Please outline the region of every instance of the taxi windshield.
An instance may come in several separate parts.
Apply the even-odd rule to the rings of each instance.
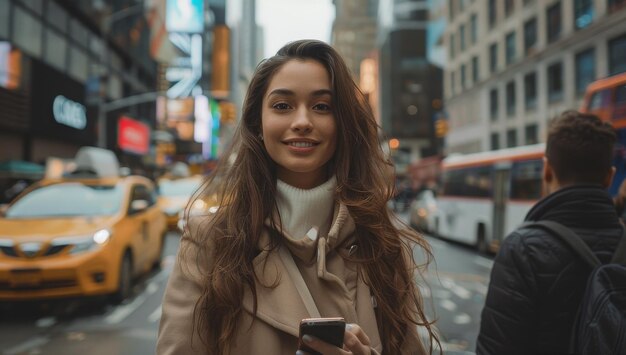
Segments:
[[[28,193],[14,203],[6,212],[6,218],[29,218],[52,217],[97,216],[113,215],[119,211],[122,203],[123,189],[122,185],[88,185],[76,182],[43,186]]]
[[[176,196],[188,197],[192,195],[196,190],[200,186],[201,180],[197,179],[187,179],[183,180],[164,180],[159,183],[159,191],[160,195],[170,197],[178,197]]]

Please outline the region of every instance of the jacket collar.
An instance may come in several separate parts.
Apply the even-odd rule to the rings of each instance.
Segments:
[[[299,332],[299,324],[302,319],[311,317],[294,281],[288,276],[284,262],[280,258],[277,250],[271,250],[269,232],[265,231],[259,240],[259,248],[261,252],[253,261],[255,272],[258,277],[255,281],[257,297],[257,318],[275,328],[297,337]],[[306,238],[297,241],[303,243],[293,246],[292,240],[286,243],[293,255],[305,261],[313,259],[316,251],[318,256],[315,260],[317,264],[317,273],[319,278],[330,279],[326,269],[326,255],[332,250],[350,244],[355,238],[350,238],[356,227],[345,205],[338,204],[335,209],[332,226],[327,236],[320,236],[316,242]],[[374,348],[379,350],[380,342],[374,309],[369,288],[359,275],[357,280],[356,313],[357,320],[346,318],[346,322],[358,322],[368,335]],[[248,313],[253,314],[253,298],[251,292],[247,287],[244,292],[243,304],[244,308]],[[349,246],[342,250],[337,250],[339,254],[348,253]],[[270,223],[266,220],[266,226],[271,227]]]

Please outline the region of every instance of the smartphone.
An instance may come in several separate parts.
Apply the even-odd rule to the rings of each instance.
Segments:
[[[299,350],[302,350],[314,355],[321,355],[320,353],[306,346],[301,337],[306,334],[310,335],[342,349],[346,323],[344,318],[338,317],[334,318],[310,318],[302,319],[299,330]]]

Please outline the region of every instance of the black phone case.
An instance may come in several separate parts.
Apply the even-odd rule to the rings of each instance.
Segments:
[[[300,324],[300,338],[299,349],[307,352],[313,355],[322,355],[318,352],[311,349],[301,341],[301,337],[306,334],[310,335],[335,346],[342,348],[345,329],[345,321],[337,320],[322,323],[316,322],[305,322]]]

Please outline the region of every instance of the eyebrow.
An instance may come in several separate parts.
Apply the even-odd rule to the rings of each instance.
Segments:
[[[271,96],[275,95],[280,96],[295,96],[295,92],[291,90],[287,89],[279,89],[281,88],[271,91],[268,95],[268,97]],[[321,96],[328,95],[332,97],[332,91],[328,89],[320,89],[312,92],[310,96],[317,97]]]

